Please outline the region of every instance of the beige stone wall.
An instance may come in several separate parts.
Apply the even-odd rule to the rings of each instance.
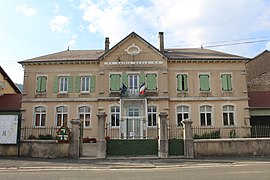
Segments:
[[[255,139],[245,138],[237,138],[235,139],[222,139],[200,140],[194,140],[194,153],[195,157],[212,156],[265,156],[270,156],[270,139],[268,138]]]
[[[0,94],[16,94],[16,93],[9,83],[8,83],[7,79],[6,81],[1,73],[0,75],[0,82],[1,84],[4,83],[4,88],[2,88],[4,89],[0,88]]]

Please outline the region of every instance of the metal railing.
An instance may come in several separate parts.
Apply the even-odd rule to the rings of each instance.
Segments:
[[[169,124],[168,127],[168,138],[171,139],[183,139],[183,135],[184,131],[183,130],[183,126],[180,126],[176,124]]]
[[[193,135],[194,139],[212,139],[231,138],[257,138],[270,137],[270,126],[262,125],[258,126],[255,126],[239,127],[193,127]]]
[[[56,139],[58,129],[60,128],[58,127],[21,127],[21,139]]]

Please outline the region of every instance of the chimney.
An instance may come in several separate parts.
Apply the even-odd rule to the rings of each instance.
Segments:
[[[107,36],[105,39],[105,51],[108,51],[109,49],[109,43],[110,45],[109,38]]]
[[[159,51],[160,49],[161,53],[164,53],[164,38],[163,34],[165,34],[163,32],[159,32]]]

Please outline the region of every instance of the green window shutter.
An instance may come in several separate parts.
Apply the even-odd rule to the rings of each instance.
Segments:
[[[120,83],[120,79],[121,75],[119,74],[111,74],[110,77],[110,90],[113,91],[119,91],[121,87]]]
[[[128,87],[128,75],[125,73],[123,73],[122,76],[122,83],[125,84],[126,87]]]
[[[232,90],[231,75],[229,74],[223,74],[221,75],[222,81],[222,90],[225,91],[231,91]]]
[[[187,85],[187,75],[185,74],[178,74],[177,77],[177,90],[180,91],[187,91],[188,90]]]
[[[46,92],[46,85],[47,77],[46,76],[42,76],[41,79],[40,88],[40,92],[44,92],[42,93]]]
[[[209,75],[199,75],[200,81],[200,90],[203,91],[209,91],[210,90],[209,79]]]
[[[40,77],[37,77],[37,81],[36,92],[39,93],[41,92],[41,85],[42,77],[38,76]]]
[[[157,90],[157,84],[156,83],[157,79],[157,75],[155,74],[148,74],[146,75],[147,81],[147,90]]]
[[[143,73],[142,72],[139,76],[139,86],[145,82],[145,74]]]
[[[75,79],[75,92],[78,93],[80,92],[81,78],[80,76],[76,76]]]
[[[94,93],[95,92],[95,88],[96,78],[95,76],[91,76],[90,79],[90,93]]]
[[[57,76],[54,77],[54,81],[53,92],[56,93],[57,93],[59,89],[59,77]]]
[[[75,79],[71,76],[69,76],[68,79],[68,93],[74,92],[73,91],[73,79]]]

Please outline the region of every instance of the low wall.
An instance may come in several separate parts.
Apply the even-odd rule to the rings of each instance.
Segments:
[[[194,156],[196,157],[211,156],[270,156],[270,138],[235,138],[233,139],[218,139],[198,140],[194,140]]]
[[[69,155],[69,143],[58,143],[57,140],[22,140],[20,146],[20,156],[28,157],[49,158],[68,157]],[[18,154],[18,146],[16,145],[0,145],[0,156],[17,156]]]

